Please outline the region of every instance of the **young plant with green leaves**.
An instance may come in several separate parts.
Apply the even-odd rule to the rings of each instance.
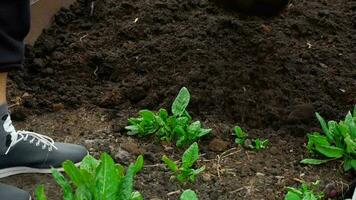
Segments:
[[[352,114],[350,111],[346,116],[344,120],[342,120],[338,123],[335,121],[330,121],[326,122],[317,112],[316,115],[317,118],[320,123],[323,133],[313,132],[315,133],[308,134],[308,139],[307,150],[312,153],[321,155],[327,158],[325,159],[305,159],[300,162],[306,164],[318,165],[334,160],[339,159],[343,159],[343,167],[345,172],[351,169],[356,170],[356,105]]]
[[[298,188],[291,187],[287,187],[288,192],[287,193],[284,200],[320,200],[324,198],[324,193],[322,192],[318,192],[319,190],[319,181],[317,181],[310,184],[305,183],[307,182],[302,182],[302,185]]]
[[[237,126],[234,127],[234,132],[236,137],[235,139],[235,143],[244,146],[246,146],[246,140],[248,140],[249,134],[244,131],[243,131],[241,127]],[[247,146],[249,149],[258,150],[266,149],[269,143],[269,140],[263,140],[256,138],[258,139],[253,139],[252,142],[249,143],[252,143],[247,145]]]
[[[134,164],[131,164],[127,169],[125,174],[125,169],[122,165],[116,164],[108,154],[105,153],[101,155],[101,159],[97,160],[89,155],[84,158],[79,167],[75,166],[73,162],[69,161],[65,161],[63,164],[65,174],[69,177],[70,181],[67,180],[61,173],[54,169],[52,169],[52,174],[58,185],[62,188],[63,194],[63,200],[143,200],[143,198],[139,192],[133,190],[134,176],[143,168],[143,157],[139,156]],[[36,191],[37,200],[46,200],[46,197],[43,186],[39,186]]]
[[[186,109],[189,103],[190,99],[190,94],[187,88],[183,87],[174,101],[172,105],[171,111],[172,115],[170,115],[166,109],[160,109],[157,113],[149,110],[143,110],[139,111],[139,118],[130,118],[128,121],[130,125],[125,127],[128,131],[128,135],[132,135],[145,136],[149,135],[154,134],[162,140],[170,142],[175,140],[178,147],[183,147],[189,145],[197,141],[202,137],[210,133],[212,129],[204,129],[202,126],[200,121],[196,121],[192,122],[192,118],[189,114]]]
[[[196,176],[205,170],[205,166],[203,166],[197,169],[194,169],[193,167],[195,163],[199,158],[199,151],[198,144],[195,142],[185,151],[182,157],[182,161],[180,166],[175,162],[166,156],[165,155],[162,157],[162,161],[167,165],[169,169],[173,171],[174,175],[173,175],[179,182],[184,183],[188,181],[192,183],[195,182]]]
[[[187,190],[186,190],[181,194],[180,199],[181,200],[199,200],[198,197],[195,192],[189,189]]]

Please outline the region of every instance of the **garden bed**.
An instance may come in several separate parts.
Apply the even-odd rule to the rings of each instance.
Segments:
[[[169,182],[170,174],[160,160],[163,154],[178,160],[182,151],[169,144],[160,142],[152,137],[144,138],[128,137],[124,128],[129,117],[134,116],[142,108],[157,110],[162,107],[168,108],[181,87],[186,86],[193,97],[188,109],[194,118],[201,120],[205,126],[213,129],[212,134],[200,141],[202,158],[198,163],[206,165],[207,169],[190,188],[194,189],[202,200],[263,199],[284,199],[285,187],[298,184],[297,179],[310,181],[321,180],[322,187],[332,183],[340,190],[352,181],[352,175],[343,172],[339,161],[319,166],[306,166],[298,163],[307,156],[305,146],[307,133],[320,128],[313,113],[318,112],[327,119],[342,119],[356,102],[355,29],[355,5],[350,1],[314,0],[310,1],[294,0],[278,17],[257,17],[226,10],[207,0],[179,0],[157,1],[110,0],[92,1],[80,0],[68,10],[61,10],[50,28],[45,31],[33,47],[27,47],[26,71],[11,75],[11,88],[10,95],[14,118],[19,129],[25,128],[48,134],[58,140],[85,144],[94,156],[103,151],[110,153],[118,162],[127,163],[140,154],[145,154],[145,167],[137,178],[136,187],[146,199],[176,199],[183,187],[173,181]],[[36,184],[44,183],[49,193],[49,200],[60,200],[59,190],[47,175],[22,175],[4,180],[32,191]],[[269,149],[257,152],[245,150],[235,144],[232,129],[237,124],[247,130],[251,136],[270,139]]]

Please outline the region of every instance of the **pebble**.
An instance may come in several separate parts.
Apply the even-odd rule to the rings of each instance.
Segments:
[[[208,148],[212,151],[217,152],[221,152],[227,150],[229,143],[221,139],[217,138],[216,138],[212,140],[209,144]]]
[[[138,155],[143,154],[147,151],[146,150],[134,141],[132,140],[127,140],[126,142],[121,144],[121,148],[122,148],[127,151],[135,155]]]
[[[201,176],[203,181],[208,182],[209,182],[213,179],[212,178],[211,174],[207,173],[203,173]]]
[[[117,159],[117,161],[125,163],[130,161],[131,156],[132,157],[130,153],[120,148],[119,148],[115,154],[114,157],[116,161]]]
[[[61,103],[57,103],[59,104],[54,104],[52,105],[52,109],[55,111],[59,111],[63,109],[64,109],[64,105]]]

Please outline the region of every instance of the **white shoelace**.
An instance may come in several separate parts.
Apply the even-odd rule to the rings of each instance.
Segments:
[[[39,147],[42,143],[42,148],[43,150],[47,149],[48,151],[52,151],[53,149],[57,149],[57,148],[54,144],[54,140],[51,138],[47,136],[39,134],[34,132],[26,131],[16,131],[16,130],[12,124],[12,122],[10,116],[8,116],[4,122],[3,126],[5,131],[11,134],[11,142],[5,154],[9,154],[8,153],[11,149],[13,147],[18,143],[22,141],[27,141],[31,144],[35,142],[36,142],[35,145]]]

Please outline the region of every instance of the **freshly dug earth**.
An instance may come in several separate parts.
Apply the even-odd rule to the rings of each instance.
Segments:
[[[120,162],[126,164],[140,154],[145,154],[146,166],[137,178],[136,187],[146,199],[177,199],[180,189],[193,188],[202,200],[263,199],[283,199],[286,186],[299,185],[294,179],[303,179],[309,181],[321,180],[323,187],[333,185],[339,192],[352,181],[352,175],[343,173],[339,161],[315,167],[300,165],[299,161],[308,156],[305,149],[306,133],[320,129],[313,112],[318,112],[327,119],[341,119],[356,103],[356,30],[356,4],[347,0],[295,0],[277,17],[261,17],[249,16],[219,7],[215,2],[204,0],[151,0],[145,1],[123,0],[102,0],[98,1],[80,0],[68,10],[62,10],[49,30],[45,31],[34,47],[28,47],[25,71],[11,75],[11,86],[10,97],[17,106],[13,106],[13,115],[19,127],[48,134],[58,140],[84,144],[95,156],[106,150]],[[182,186],[170,180],[170,173],[159,160],[164,153],[177,159],[183,152],[167,144],[162,144],[153,138],[129,138],[124,129],[128,117],[133,116],[141,109],[145,108],[157,110],[162,107],[168,108],[182,86],[186,86],[193,96],[189,109],[194,118],[202,120],[205,126],[213,129],[212,134],[200,142],[202,159],[198,164],[207,166],[206,173],[199,177],[195,184]],[[241,125],[251,136],[269,139],[272,145],[266,150],[258,152],[247,151],[233,143],[232,128],[235,124]],[[32,191],[38,183],[45,183],[50,200],[60,200],[59,189],[48,175],[25,175],[8,178],[5,181]]]

